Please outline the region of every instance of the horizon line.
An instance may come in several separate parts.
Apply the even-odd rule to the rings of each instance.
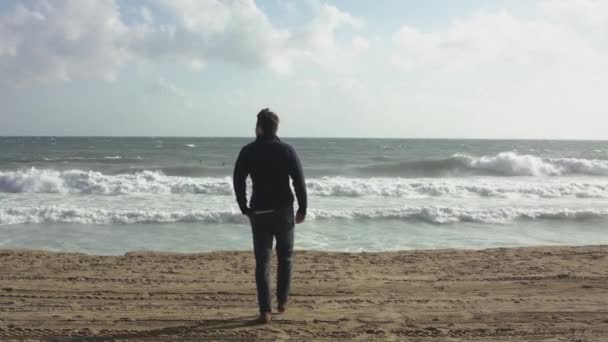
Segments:
[[[608,142],[608,139],[603,139],[565,138],[478,138],[448,137],[368,137],[346,136],[339,137],[325,136],[279,136],[280,138],[291,139],[326,139],[349,140],[353,139],[366,140],[469,140],[504,141],[508,140],[513,141],[587,141]],[[196,136],[152,135],[0,135],[0,138],[185,138],[183,139],[192,138],[223,139],[254,139],[254,136]]]

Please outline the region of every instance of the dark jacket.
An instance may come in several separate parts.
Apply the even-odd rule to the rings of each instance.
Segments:
[[[299,207],[298,212],[306,215],[307,205],[307,195],[305,181],[300,161],[292,146],[283,142],[277,137],[260,137],[242,148],[235,164],[233,179],[234,188],[238,205],[243,214],[249,214],[251,210],[272,210],[284,208],[293,205],[294,199],[288,180],[291,176]],[[253,186],[249,209],[247,206],[246,179],[249,174],[252,179]]]

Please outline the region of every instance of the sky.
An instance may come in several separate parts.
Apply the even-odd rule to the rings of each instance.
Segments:
[[[0,5],[0,135],[143,136],[253,136],[256,112],[268,106],[281,117],[279,136],[297,137],[477,138],[514,139],[608,139],[608,1],[602,0],[327,0],[3,0]]]

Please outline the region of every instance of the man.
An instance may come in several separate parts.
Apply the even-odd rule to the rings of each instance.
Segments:
[[[286,309],[290,288],[294,240],[294,212],[293,206],[294,198],[289,183],[291,177],[299,206],[295,218],[296,225],[305,221],[307,206],[307,197],[305,181],[298,155],[290,145],[281,141],[276,134],[279,122],[278,116],[267,108],[260,111],[257,116],[256,133],[256,140],[242,148],[235,164],[233,182],[237,202],[242,213],[248,216],[252,227],[254,251],[256,262],[256,270],[255,275],[259,308],[260,312],[259,321],[268,324],[271,320],[271,300],[269,279],[270,273],[270,258],[272,251],[273,238],[276,238],[276,250],[278,259],[276,292],[278,303],[278,312],[283,313]],[[246,177],[251,176],[253,187],[249,208],[247,205],[246,190]]]

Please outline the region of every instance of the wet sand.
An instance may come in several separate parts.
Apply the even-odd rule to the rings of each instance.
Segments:
[[[291,303],[286,314],[274,315],[272,324],[263,326],[252,323],[257,313],[254,282],[254,263],[251,252],[227,252],[196,254],[178,254],[134,252],[121,256],[97,256],[82,254],[0,250],[0,340],[163,340],[223,340],[246,341],[267,340],[424,341],[608,341],[608,246],[494,249],[478,251],[448,250],[356,254],[297,251]]]

